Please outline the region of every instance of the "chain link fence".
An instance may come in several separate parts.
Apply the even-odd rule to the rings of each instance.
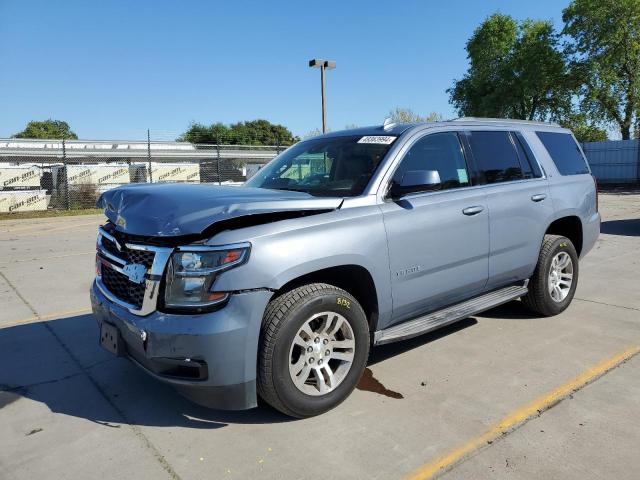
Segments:
[[[193,144],[184,142],[134,141],[92,141],[0,139],[0,213],[53,209],[79,209],[94,208],[99,195],[110,188],[135,183],[179,183],[227,185],[241,185],[265,164],[290,145],[285,144],[261,145],[223,143],[215,144]]]
[[[0,213],[55,209],[80,209],[93,208],[99,195],[110,188],[133,183],[182,183],[228,185],[240,185],[254,174],[264,165],[292,143],[275,141],[275,145],[258,145],[265,140],[248,136],[234,137],[228,134],[217,136],[218,143],[207,144],[167,141],[151,141],[149,137],[140,141],[104,141],[0,139]],[[640,185],[640,140],[585,143],[582,146],[594,174],[602,185]]]

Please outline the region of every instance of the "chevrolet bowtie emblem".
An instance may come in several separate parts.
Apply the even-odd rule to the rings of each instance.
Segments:
[[[145,276],[147,270],[145,266],[141,264],[128,264],[123,267],[123,273],[128,277],[131,282],[140,284],[144,282]]]

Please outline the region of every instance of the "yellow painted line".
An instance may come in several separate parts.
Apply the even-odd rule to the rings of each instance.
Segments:
[[[69,254],[57,255],[42,257],[25,258],[9,261],[0,262],[0,265],[6,266],[7,265],[18,263],[46,260],[65,258],[70,257],[87,255],[97,253],[93,250],[88,252],[81,252]]]
[[[489,444],[510,432],[530,419],[541,414],[574,392],[582,388],[640,352],[640,346],[634,345],[617,354],[586,370],[578,376],[559,387],[509,414],[492,426],[485,433],[454,449],[442,456],[420,467],[405,478],[408,480],[425,480],[445,471],[473,452]]]
[[[4,323],[0,322],[0,329],[12,327],[56,319],[60,319],[64,317],[85,314],[93,312],[90,308],[85,308],[83,309],[73,310],[61,312],[57,312],[52,314],[44,315],[40,315],[34,316],[20,320]]]

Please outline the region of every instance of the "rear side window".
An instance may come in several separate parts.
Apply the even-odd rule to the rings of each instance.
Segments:
[[[526,141],[519,132],[512,132],[512,136],[514,140],[514,144],[516,145],[523,169],[525,178],[541,178],[542,174],[541,170],[531,150]]]
[[[589,172],[586,162],[577,144],[571,135],[566,133],[550,132],[536,132],[536,134],[545,147],[555,164],[558,170],[561,175],[568,175],[585,174]]]
[[[490,184],[524,179],[523,172],[516,149],[509,133],[504,131],[470,131],[468,134],[469,143],[474,157],[481,176]]]

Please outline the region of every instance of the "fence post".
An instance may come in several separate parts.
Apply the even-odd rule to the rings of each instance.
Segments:
[[[150,137],[150,131],[148,128],[147,133],[147,149],[148,165],[148,169],[149,173],[148,178],[149,183],[153,183],[152,172],[151,158]]]
[[[280,151],[280,138],[278,134],[276,132],[276,155],[279,155]]]
[[[217,157],[216,168],[218,180],[218,184],[221,185],[221,180],[220,159],[220,146],[219,135],[220,134],[216,133],[216,145]]]
[[[65,139],[63,136],[62,141],[62,151],[63,165],[64,175],[65,187],[64,185],[65,193],[65,205],[67,210],[70,210],[70,196],[68,176],[68,170],[66,152],[66,146]]]

